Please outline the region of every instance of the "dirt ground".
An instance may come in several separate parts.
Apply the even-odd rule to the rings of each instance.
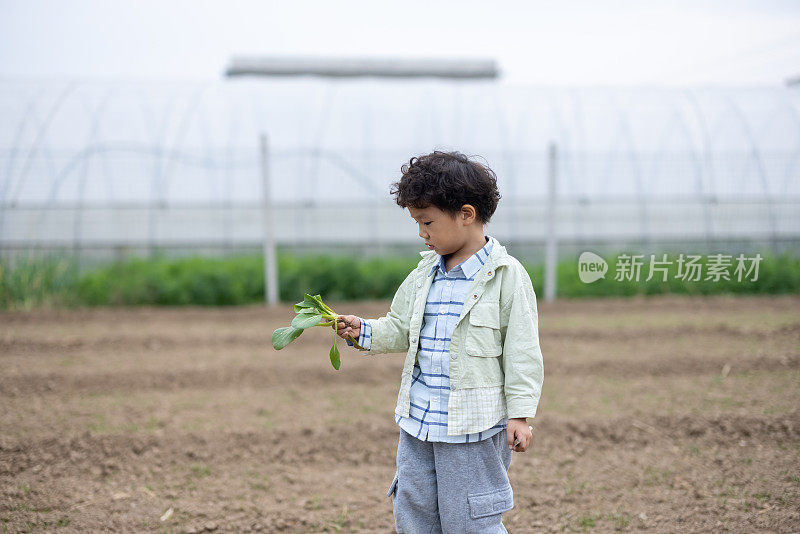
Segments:
[[[363,357],[340,341],[343,357],[341,371],[333,371],[327,358],[333,331],[314,328],[279,353],[271,348],[271,332],[292,318],[291,304],[273,308],[157,308],[0,313],[0,527],[1,531],[332,532],[392,532],[391,501],[384,495],[393,477],[398,431],[392,416],[402,363],[400,354]],[[539,303],[541,345],[545,364],[545,382],[531,451],[514,454],[510,471],[516,507],[503,516],[509,532],[599,531],[707,532],[800,531],[800,296],[687,298],[674,296],[642,299],[612,299]],[[389,302],[332,303],[337,311],[375,318],[387,313]]]

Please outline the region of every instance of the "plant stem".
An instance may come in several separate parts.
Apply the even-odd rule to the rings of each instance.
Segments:
[[[357,340],[352,336],[347,336],[349,340],[353,343],[353,347],[360,350],[368,350],[366,349],[365,349],[357,343]]]

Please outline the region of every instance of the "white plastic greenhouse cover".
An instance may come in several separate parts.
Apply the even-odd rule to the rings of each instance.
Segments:
[[[261,79],[244,78],[213,83],[0,82],[0,244],[93,240],[112,242],[138,239],[134,226],[149,224],[141,218],[114,222],[109,214],[85,216],[90,210],[194,206],[256,209],[261,197],[258,135],[269,135],[273,201],[278,206],[324,209],[339,206],[387,206],[391,201],[388,189],[410,157],[442,148],[480,156],[495,170],[505,203],[534,206],[541,212],[547,193],[547,147],[554,142],[558,156],[557,196],[564,201],[609,208],[615,201],[642,205],[691,198],[704,205],[732,199],[768,206],[767,232],[798,236],[798,216],[786,218],[799,205],[783,206],[782,201],[800,198],[800,91],[788,88],[550,88],[509,86],[490,81]],[[166,218],[145,234],[163,242],[198,239],[199,226]],[[261,230],[256,210],[249,220],[238,220],[227,237],[258,242]],[[661,224],[660,215],[635,207],[638,228]],[[308,229],[280,232],[279,240],[321,237]],[[414,240],[414,233],[404,238],[388,231],[386,239]],[[87,228],[106,224],[105,231],[95,235]],[[51,215],[57,209],[72,210],[68,216]],[[581,233],[565,227],[565,234]]]

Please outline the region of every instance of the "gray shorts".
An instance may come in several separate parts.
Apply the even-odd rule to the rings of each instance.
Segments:
[[[441,533],[507,533],[501,521],[502,513],[513,508],[513,494],[507,474],[513,452],[507,446],[506,429],[482,441],[471,443],[449,443],[421,441],[401,429],[397,453],[397,472],[387,495],[392,497],[396,530],[400,534]]]

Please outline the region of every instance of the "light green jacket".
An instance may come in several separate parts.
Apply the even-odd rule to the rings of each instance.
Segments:
[[[470,431],[458,422],[461,414],[471,407],[452,405],[459,400],[458,391],[469,388],[485,388],[490,391],[502,386],[507,418],[535,417],[543,381],[543,362],[538,333],[538,316],[536,298],[529,275],[519,261],[507,253],[506,248],[496,240],[488,258],[477,274],[468,292],[450,342],[450,387],[452,392],[448,409],[448,435]],[[364,354],[406,352],[396,410],[397,415],[408,417],[410,408],[410,391],[424,309],[433,277],[429,273],[440,255],[431,250],[420,252],[422,258],[417,266],[404,280],[393,298],[389,313],[384,317],[369,320],[372,331],[371,347]]]

